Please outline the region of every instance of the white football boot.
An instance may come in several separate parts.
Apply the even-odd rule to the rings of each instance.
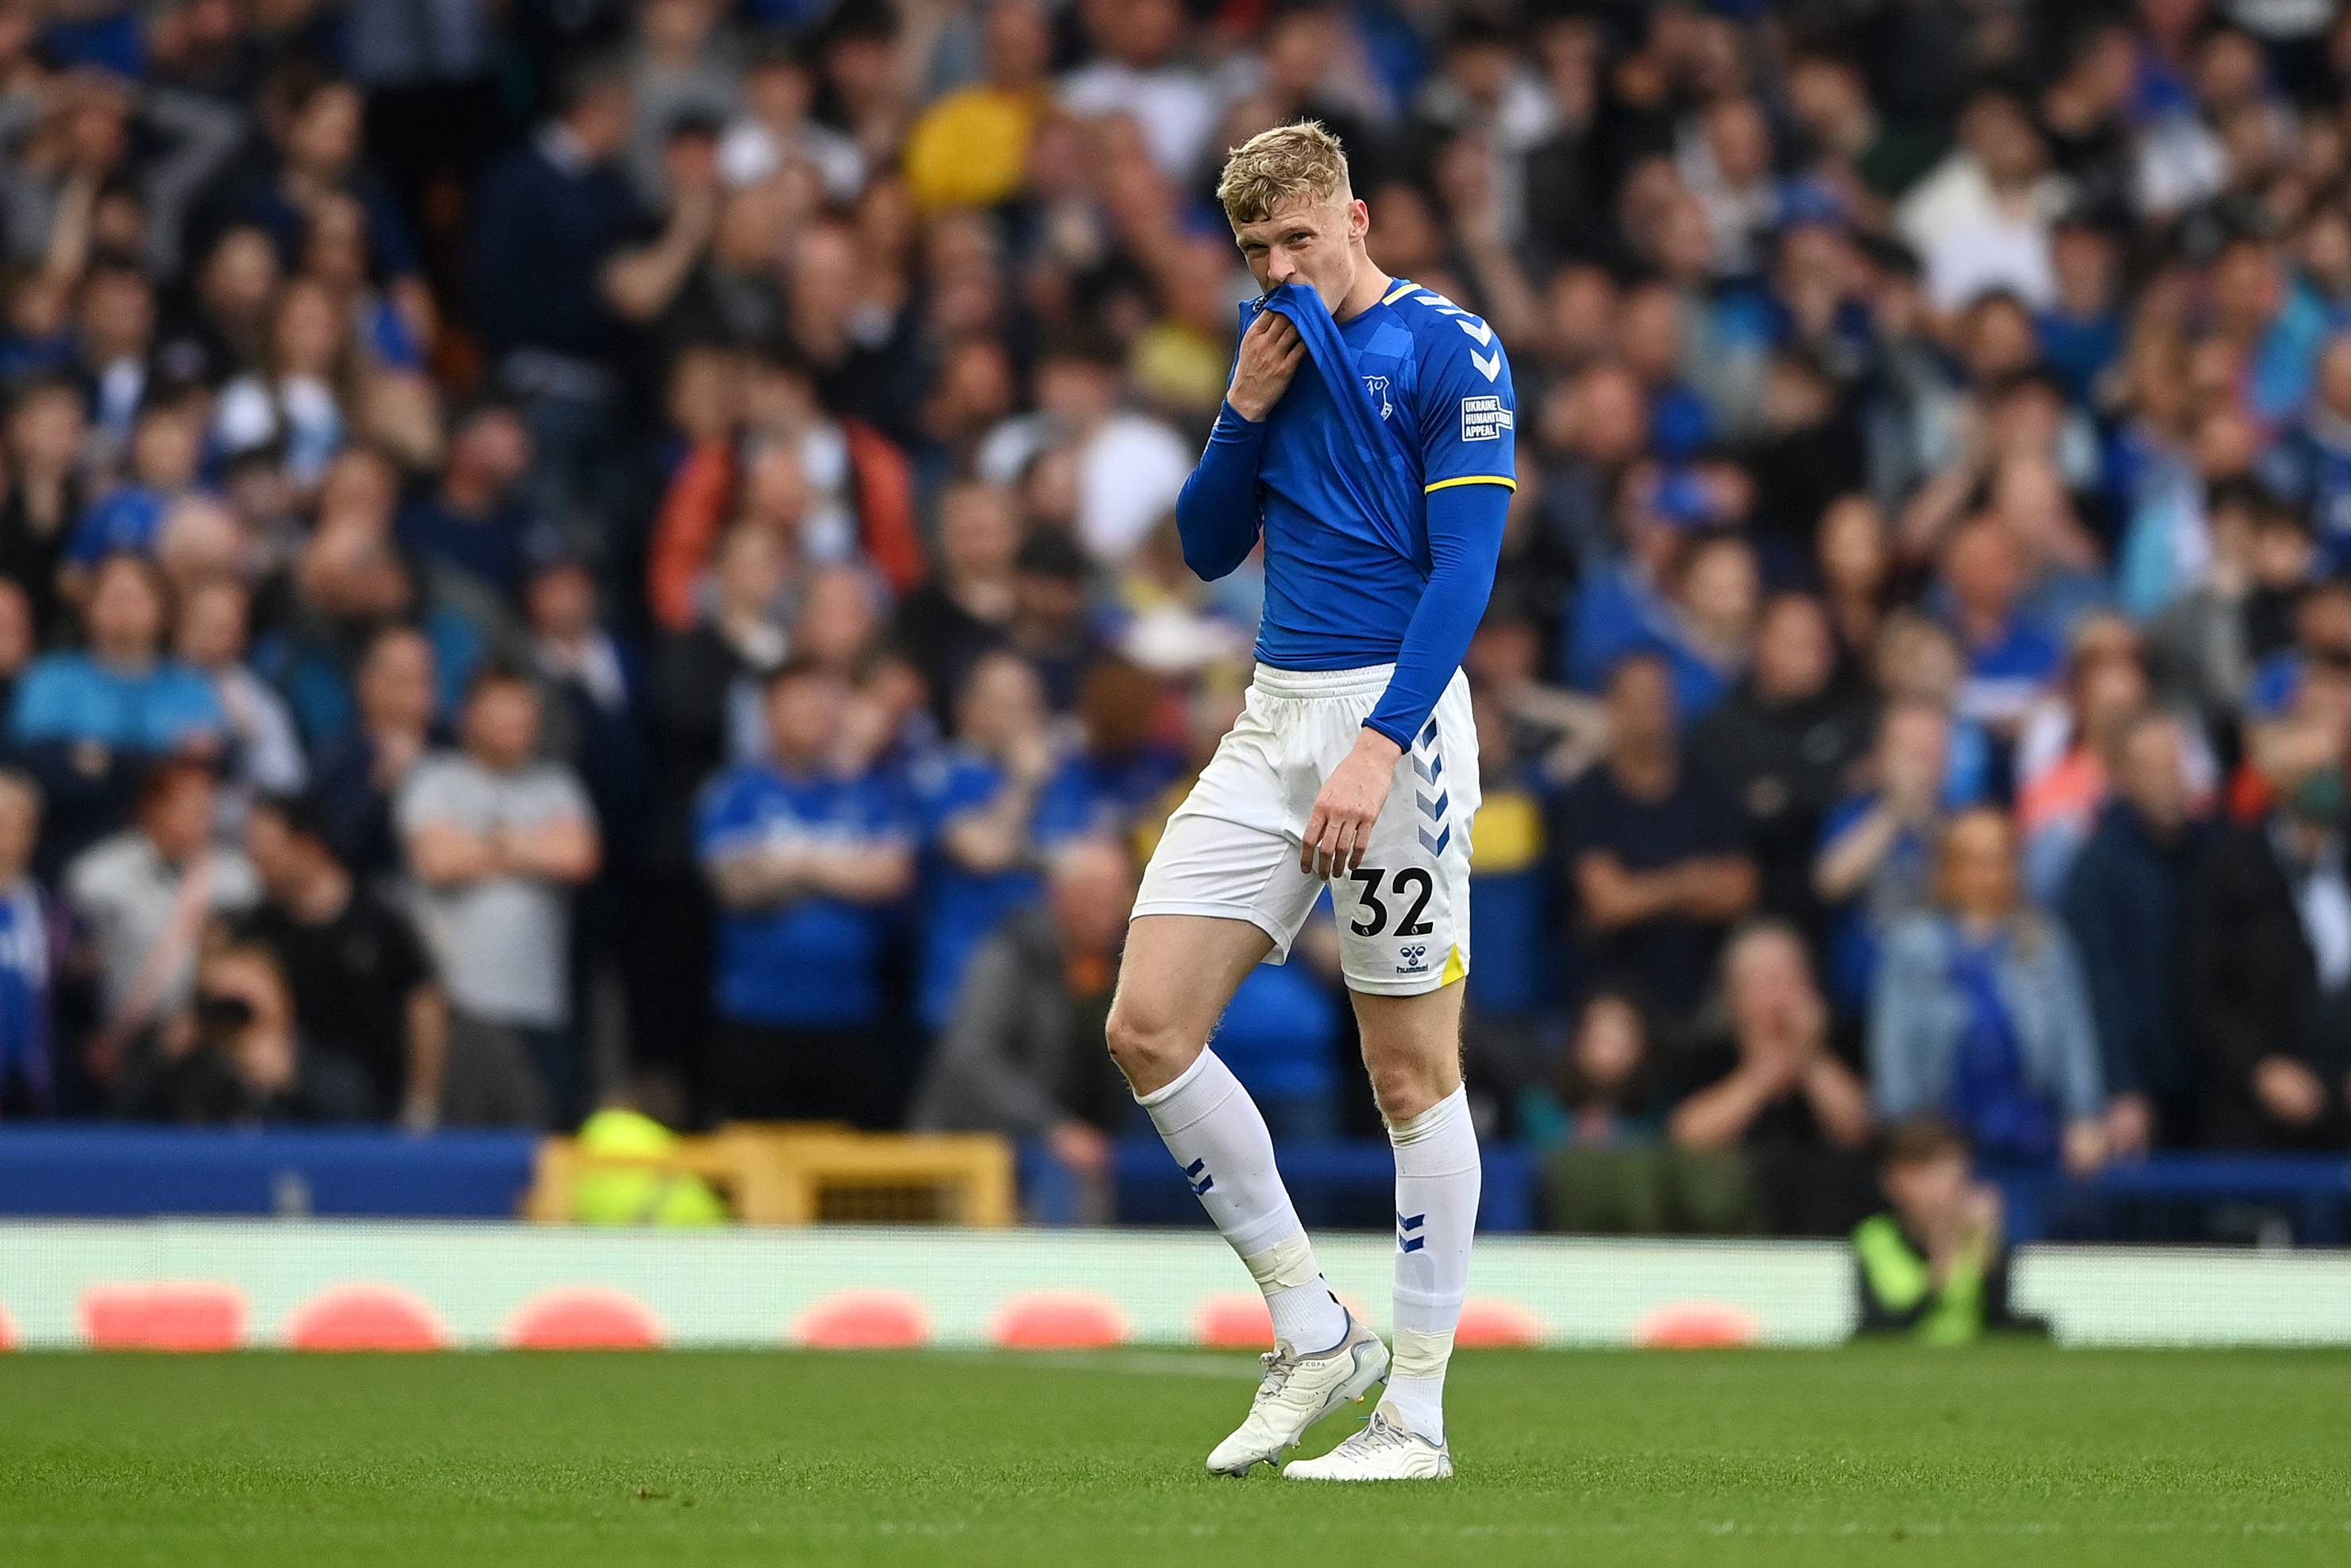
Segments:
[[[1283,1472],[1292,1480],[1354,1481],[1448,1479],[1454,1474],[1447,1447],[1433,1443],[1406,1427],[1391,1404],[1382,1403],[1364,1428],[1322,1458],[1294,1461]]]
[[[1244,1477],[1259,1463],[1279,1464],[1280,1454],[1298,1444],[1308,1428],[1344,1404],[1362,1401],[1372,1385],[1385,1377],[1391,1356],[1378,1334],[1349,1315],[1347,1334],[1338,1346],[1320,1355],[1301,1356],[1284,1343],[1261,1357],[1266,1370],[1246,1421],[1209,1455],[1206,1467],[1213,1473]]]

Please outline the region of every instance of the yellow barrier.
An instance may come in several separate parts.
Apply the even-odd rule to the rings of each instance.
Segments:
[[[674,1148],[654,1155],[591,1154],[569,1138],[542,1139],[523,1213],[529,1219],[554,1224],[574,1221],[579,1176],[590,1171],[632,1170],[690,1174],[720,1189],[737,1220],[751,1225],[806,1225],[826,1220],[855,1222],[931,1222],[978,1227],[1008,1227],[1017,1215],[1010,1145],[996,1135],[862,1134],[837,1125],[810,1124],[731,1124],[713,1134],[682,1138]]]

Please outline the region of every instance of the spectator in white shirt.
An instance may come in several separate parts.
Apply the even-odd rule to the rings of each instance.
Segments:
[[[240,911],[258,901],[259,881],[241,852],[214,843],[216,790],[212,770],[202,761],[176,758],[153,765],[142,785],[133,827],[95,843],[68,866],[63,882],[67,897],[88,936],[99,976],[102,1017],[92,1048],[93,1065],[105,1079],[130,1050],[185,1048],[185,1038],[159,1040],[149,1032],[181,1016],[191,993],[204,928],[213,915]]]
[[[718,147],[720,177],[732,188],[756,184],[773,177],[789,161],[805,163],[817,173],[829,202],[842,207],[853,203],[864,184],[866,169],[863,156],[854,139],[809,118],[814,86],[806,65],[791,44],[776,40],[753,51],[741,80],[742,112],[728,127]]]
[[[1073,450],[1077,465],[1076,533],[1096,561],[1114,570],[1123,565],[1172,507],[1196,455],[1172,429],[1153,418],[1120,408],[1124,372],[1113,344],[1073,333],[1049,347],[1036,374],[1039,412],[1001,423],[983,443],[976,460],[980,477],[992,484],[1015,486],[1036,458],[1060,446]]]
[[[442,1118],[451,1125],[570,1124],[577,1116],[584,1086],[572,1020],[569,950],[571,892],[595,875],[601,856],[598,830],[588,795],[569,768],[534,758],[541,729],[538,689],[523,674],[493,664],[474,677],[463,716],[464,751],[435,756],[415,768],[401,789],[396,815],[412,868],[423,887],[419,914],[451,1005]]]
[[[1123,0],[1113,5],[1081,7],[1091,38],[1102,57],[1064,77],[1058,95],[1063,108],[1076,116],[1092,119],[1126,113],[1137,121],[1155,164],[1171,180],[1188,183],[1218,117],[1217,104],[1205,79],[1196,71],[1172,62],[1183,41],[1184,10],[1178,0]]]
[[[1896,227],[1926,262],[1929,298],[1938,310],[1956,310],[1985,292],[2011,289],[2036,309],[2049,308],[2055,296],[2049,246],[2050,228],[2070,194],[2070,183],[2049,169],[2047,149],[2023,106],[2007,94],[1991,89],[1978,95],[1960,118],[1960,145],[1906,196],[1896,211]]]

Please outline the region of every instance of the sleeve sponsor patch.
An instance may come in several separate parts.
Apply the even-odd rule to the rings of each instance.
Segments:
[[[1514,412],[1504,406],[1499,395],[1465,397],[1461,402],[1462,440],[1467,441],[1499,440],[1503,431],[1514,429]]]

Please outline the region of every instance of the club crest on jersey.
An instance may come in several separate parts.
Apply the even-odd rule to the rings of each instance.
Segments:
[[[1388,419],[1392,412],[1392,402],[1389,397],[1390,381],[1386,376],[1367,376],[1362,378],[1368,394],[1377,402],[1379,415],[1384,421]]]
[[[1514,429],[1514,412],[1504,406],[1499,395],[1465,397],[1461,402],[1462,436],[1463,441],[1499,440],[1503,431]]]

